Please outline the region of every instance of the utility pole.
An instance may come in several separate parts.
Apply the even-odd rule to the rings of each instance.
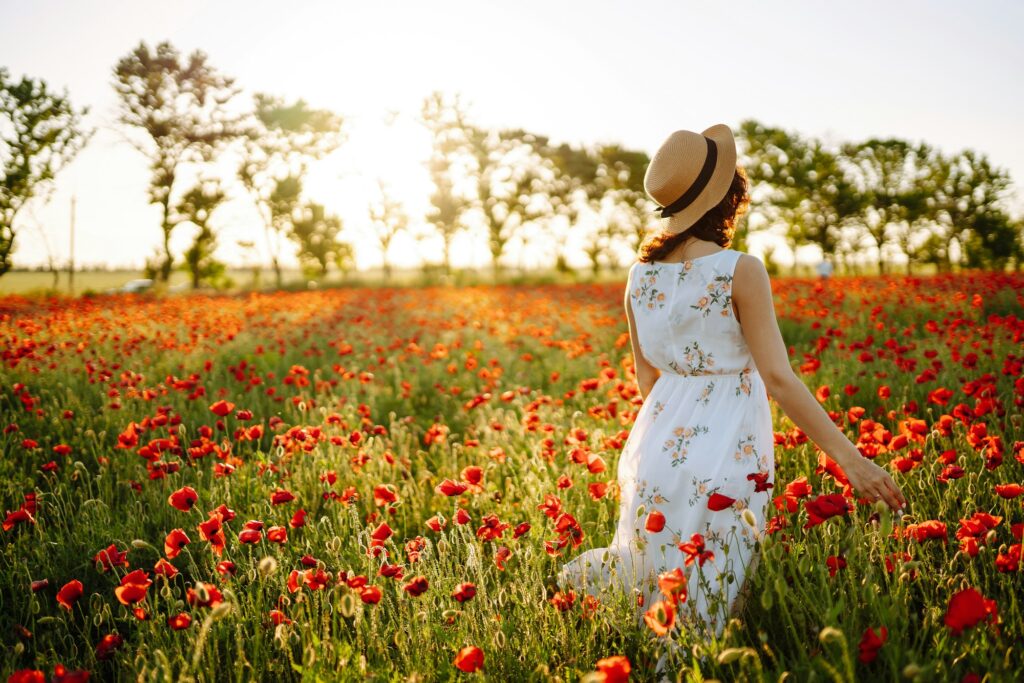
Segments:
[[[69,273],[68,277],[69,289],[69,294],[74,295],[74,247],[75,225],[75,218],[76,198],[72,194],[71,201],[70,229],[69,264]]]

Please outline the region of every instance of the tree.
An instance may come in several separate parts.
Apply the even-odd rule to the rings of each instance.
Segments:
[[[198,229],[192,244],[185,252],[183,267],[190,275],[192,289],[198,289],[203,281],[207,281],[216,284],[224,277],[226,270],[225,265],[215,259],[214,254],[217,247],[217,238],[210,225],[211,214],[225,201],[226,196],[219,183],[216,179],[201,180],[182,196],[174,208],[174,224],[191,223]]]
[[[278,288],[282,283],[280,256],[283,238],[287,236],[292,214],[299,209],[299,189],[309,161],[321,159],[335,150],[345,141],[342,117],[326,109],[311,109],[302,98],[291,104],[285,104],[283,99],[262,93],[255,93],[253,110],[247,123],[243,156],[238,169],[238,177],[253,199],[263,221],[267,245]]]
[[[239,118],[228,112],[227,104],[239,91],[232,78],[221,75],[208,63],[206,54],[197,49],[183,61],[177,49],[168,41],[160,42],[153,53],[143,40],[139,45],[119,60],[114,69],[114,88],[119,98],[117,121],[143,134],[135,138],[128,137],[129,142],[150,161],[149,201],[160,206],[163,250],[156,274],[158,281],[167,282],[173,265],[173,257],[170,251],[171,233],[176,226],[172,210],[172,199],[181,164],[191,162],[209,162],[221,148],[235,139],[241,131]]]
[[[434,189],[430,198],[431,207],[425,217],[439,233],[443,241],[443,263],[445,274],[451,274],[450,254],[452,241],[465,227],[462,222],[463,213],[471,206],[465,196],[457,192],[455,174],[459,163],[460,153],[465,149],[466,111],[458,95],[448,99],[440,92],[435,91],[424,100],[421,110],[420,122],[432,135],[432,152],[426,163]]]
[[[16,237],[15,221],[19,213],[33,197],[45,195],[52,191],[54,175],[75,157],[95,131],[81,129],[81,117],[88,113],[88,106],[76,110],[69,101],[66,88],[61,95],[52,92],[44,81],[23,76],[20,81],[12,80],[7,69],[0,66],[0,185],[0,276],[9,271]]]
[[[535,147],[537,141],[534,135],[521,130],[493,131],[471,125],[468,130],[468,145],[475,163],[476,191],[474,206],[482,216],[486,231],[488,247],[492,258],[492,267],[496,278],[502,269],[501,259],[509,242],[513,239],[525,224],[543,215],[532,202],[542,182],[539,176],[541,165]]]
[[[864,142],[844,145],[844,152],[855,170],[855,180],[858,189],[864,196],[858,215],[863,230],[862,234],[877,250],[877,263],[880,274],[886,272],[884,248],[893,236],[891,232],[901,224],[914,225],[924,213],[923,203],[926,192],[924,180],[930,172],[927,160],[929,150],[925,144],[914,145],[904,140],[894,138],[882,139],[874,138]]]
[[[381,248],[383,269],[386,278],[390,278],[392,274],[392,267],[388,257],[390,246],[397,234],[408,227],[409,218],[399,201],[395,200],[389,193],[383,180],[377,179],[379,200],[370,204],[369,209],[370,224]]]
[[[542,165],[547,171],[542,177],[541,192],[547,200],[551,219],[548,224],[555,239],[555,270],[563,274],[570,270],[567,257],[567,248],[570,235],[576,227],[583,208],[588,200],[592,199],[601,191],[596,182],[600,163],[593,151],[584,146],[575,147],[567,143],[552,145],[546,137],[537,136],[537,149]],[[562,223],[562,230],[557,226]]]
[[[943,156],[937,183],[937,216],[947,232],[946,243],[957,243],[961,252],[961,262],[972,267],[979,267],[993,260],[1003,264],[1017,251],[1015,240],[1011,236],[1014,232],[1012,225],[1002,208],[1012,183],[1008,172],[991,164],[986,156],[970,149],[948,157]]]
[[[646,170],[650,160],[646,152],[629,150],[615,144],[600,146],[599,153],[600,166],[597,179],[598,191],[610,198],[610,214],[606,231],[608,238],[606,254],[615,238],[625,238],[635,248],[642,242],[654,217],[651,209],[652,203],[646,194],[643,183]],[[592,260],[596,272],[599,267],[599,260]]]
[[[751,208],[762,213],[771,222],[784,225],[786,238],[792,250],[801,245],[817,245],[825,256],[840,250],[843,226],[862,214],[865,198],[852,181],[844,165],[841,154],[827,148],[822,141],[778,128],[768,127],[749,119],[741,122],[738,136],[743,148],[743,165],[751,185]]]
[[[289,235],[299,246],[298,256],[307,277],[319,280],[327,276],[329,265],[333,262],[339,262],[339,257],[344,257],[345,253],[337,239],[342,227],[342,220],[337,216],[327,214],[323,205],[308,201],[298,209],[292,219],[292,224]]]

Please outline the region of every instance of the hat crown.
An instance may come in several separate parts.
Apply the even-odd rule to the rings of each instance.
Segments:
[[[660,205],[665,206],[676,200],[693,185],[701,171],[708,154],[707,138],[703,134],[686,130],[677,130],[668,136],[653,156],[645,173],[644,186],[648,195]]]

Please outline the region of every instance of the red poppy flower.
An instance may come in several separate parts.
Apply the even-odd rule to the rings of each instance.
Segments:
[[[435,491],[444,495],[449,496],[459,495],[467,490],[468,484],[461,482],[457,482],[447,478],[435,487]]]
[[[2,525],[3,531],[9,531],[19,524],[25,523],[34,524],[36,519],[23,507],[22,507],[12,512],[8,512]]]
[[[753,481],[755,485],[754,491],[757,492],[767,491],[773,487],[774,483],[768,481],[771,475],[771,472],[759,472],[761,471],[747,474],[747,479]]]
[[[289,522],[289,526],[292,528],[299,528],[304,527],[306,523],[307,513],[304,509],[298,509],[293,515]]]
[[[79,580],[75,579],[65,584],[58,592],[56,597],[57,601],[61,606],[70,611],[74,603],[80,598],[83,593],[83,585]]]
[[[425,521],[426,526],[433,531],[440,532],[446,525],[446,523],[442,523],[439,516],[435,514],[431,517]]]
[[[184,612],[179,613],[179,614],[168,617],[167,622],[169,627],[174,630],[182,630],[188,628],[192,622],[191,614]]]
[[[160,558],[154,566],[154,574],[163,576],[167,578],[172,578],[179,573],[175,566],[163,558]]]
[[[658,586],[661,593],[674,603],[686,602],[687,596],[688,580],[681,568],[677,567],[669,571],[663,572],[658,576]]]
[[[619,655],[600,659],[596,663],[597,672],[604,674],[603,683],[628,683],[631,671],[631,666],[627,657]]]
[[[271,496],[271,501],[272,505],[278,505],[295,500],[295,496],[289,491],[282,489],[276,489]]]
[[[675,605],[672,601],[664,600],[658,600],[644,613],[644,620],[648,627],[658,636],[666,636],[675,624],[676,616],[676,609]]]
[[[410,581],[403,585],[403,590],[404,590],[415,598],[421,595],[429,588],[428,580],[423,576],[415,576]]]
[[[237,572],[237,568],[234,562],[225,560],[218,563],[215,567],[216,571],[223,576],[234,576]]]
[[[809,521],[802,526],[806,529],[818,525],[832,517],[845,515],[851,510],[851,506],[847,500],[841,493],[819,495],[815,499],[803,502],[809,517]]]
[[[845,558],[841,556],[830,555],[826,560],[826,565],[828,568],[830,577],[834,577],[839,570],[844,568],[847,566],[847,562]]]
[[[454,661],[454,665],[462,671],[469,673],[475,672],[483,667],[484,663],[484,653],[479,647],[470,645],[460,649],[456,655]]]
[[[188,486],[184,486],[176,491],[169,496],[168,501],[171,506],[181,511],[189,512],[198,500],[198,495],[194,489]]]
[[[707,503],[707,509],[714,511],[719,511],[728,509],[737,499],[714,492],[709,497]]]
[[[361,601],[367,604],[377,604],[380,600],[382,596],[382,592],[378,586],[366,585],[360,588],[360,597]]]
[[[982,594],[972,587],[969,587],[956,593],[950,598],[944,620],[945,625],[950,628],[953,635],[960,635],[964,629],[972,627],[985,620],[996,621],[998,617],[995,600],[985,598]]]
[[[509,547],[501,546],[496,549],[494,557],[494,562],[498,569],[504,571],[505,569],[505,563],[512,553]]]
[[[996,494],[1006,499],[1012,499],[1017,497],[1024,493],[1024,486],[1016,483],[1011,483],[1007,484],[998,484],[994,487]]]
[[[864,663],[869,663],[875,660],[879,650],[886,641],[888,633],[887,627],[883,625],[879,629],[877,635],[873,627],[868,627],[863,634],[859,644],[859,660]]]
[[[912,537],[920,543],[930,539],[941,539],[944,543],[948,541],[946,525],[942,522],[937,520],[927,520],[923,522],[914,524],[908,524],[904,530],[904,537]]]
[[[510,524],[501,522],[497,515],[493,514],[488,514],[482,518],[482,525],[477,531],[477,537],[483,540],[494,540],[503,536],[504,530],[510,527]]]
[[[8,683],[46,683],[46,677],[43,671],[30,669],[22,669],[13,672],[8,678]]]
[[[112,544],[106,548],[97,552],[92,561],[101,563],[101,571],[106,571],[111,569],[116,566],[121,566],[128,567],[129,565],[127,558],[127,551],[122,552],[117,549],[116,544]]]
[[[463,582],[458,585],[452,595],[452,597],[461,603],[471,599],[476,595],[476,585],[470,582]]]
[[[287,542],[287,529],[282,526],[272,526],[267,531],[267,540],[270,542],[282,544]]]
[[[169,560],[177,557],[181,550],[186,545],[190,543],[190,540],[183,529],[178,528],[173,530],[166,536],[164,546],[165,554]]]
[[[312,590],[319,590],[325,588],[331,580],[331,574],[319,568],[317,569],[310,569],[303,572],[303,578],[304,584]]]
[[[665,518],[664,514],[657,510],[652,510],[648,515],[645,524],[646,531],[652,533],[657,533],[662,531],[665,526]]]
[[[276,626],[283,623],[290,624],[294,622],[281,611],[277,609],[269,610],[269,616],[272,624]]]
[[[96,648],[96,655],[97,659],[103,660],[112,659],[115,650],[119,648],[123,643],[123,638],[119,635],[115,633],[105,635]]]
[[[197,528],[200,532],[201,538],[210,543],[212,549],[218,556],[222,555],[226,542],[226,538],[223,529],[221,515],[214,510],[208,519],[198,524]]]
[[[54,666],[53,683],[87,683],[90,676],[90,672],[83,670],[69,672],[64,665],[58,664]]]
[[[186,594],[187,600],[190,605],[201,607],[214,607],[223,601],[223,596],[217,587],[213,584],[202,582],[196,582],[195,588],[190,587],[186,589]]]
[[[235,408],[235,404],[223,400],[219,400],[208,407],[216,416],[223,418],[230,414]]]
[[[705,551],[705,540],[702,534],[694,533],[689,542],[682,542],[678,544],[678,548],[688,555],[684,564],[689,567],[694,561],[698,561],[699,566],[703,566],[704,562],[709,559],[714,560],[714,555],[713,551]]]
[[[1019,543],[1009,546],[1007,553],[999,553],[995,560],[995,565],[998,572],[1005,573],[1013,573],[1017,572],[1020,566],[1022,554],[1022,544]]]
[[[115,588],[115,594],[118,600],[126,606],[138,603],[145,598],[148,588],[152,583],[147,573],[140,569],[137,569],[125,575],[122,579],[119,586]]]
[[[262,538],[262,532],[256,529],[246,528],[239,533],[238,538],[239,542],[245,544],[254,544],[259,542]]]

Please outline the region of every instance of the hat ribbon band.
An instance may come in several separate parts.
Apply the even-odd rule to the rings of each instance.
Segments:
[[[707,153],[703,166],[694,182],[681,197],[661,209],[661,217],[666,218],[684,209],[692,203],[705,188],[710,180],[715,167],[717,156],[717,145],[711,138],[704,136],[707,143]]]

